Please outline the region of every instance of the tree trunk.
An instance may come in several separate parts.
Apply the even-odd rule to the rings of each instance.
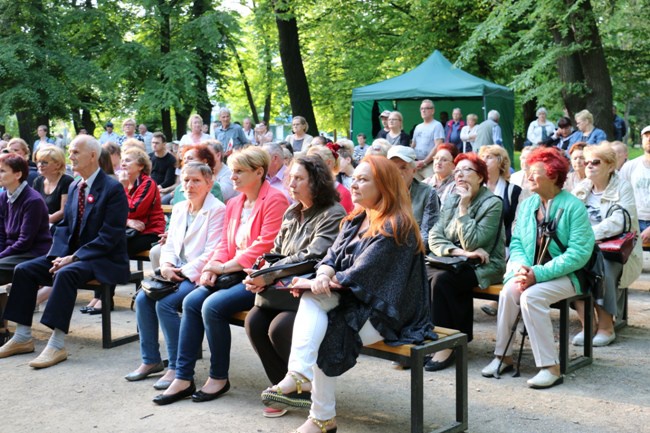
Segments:
[[[166,55],[171,51],[171,35],[170,14],[169,9],[164,0],[158,0],[158,6],[161,20],[160,35],[160,50],[164,62]],[[168,140],[174,140],[171,122],[171,118],[170,107],[161,109],[161,120],[163,132]]]
[[[207,77],[211,61],[208,53],[202,49],[199,43],[195,51],[199,59],[199,63],[198,67],[200,71],[197,84],[197,91],[198,93],[196,105],[196,111],[202,118],[204,123],[209,125],[211,121],[212,106],[207,89]],[[199,18],[210,10],[210,2],[206,0],[194,0],[192,7],[192,12],[195,20]],[[177,123],[177,132],[180,131],[179,125]]]
[[[268,44],[268,41],[265,37],[264,44],[264,56],[266,68],[265,92],[264,115],[264,120],[269,126],[271,109],[272,97],[272,89],[273,85],[272,76],[272,61],[271,50]]]
[[[583,94],[579,89],[584,85],[584,76],[582,73],[582,69],[578,55],[575,53],[569,56],[560,57],[557,62],[557,66],[559,78],[565,85],[562,91],[563,100],[568,113],[569,118],[573,121],[573,117],[575,113],[583,109],[586,105],[586,99]],[[558,29],[552,29],[553,36],[556,44],[560,44],[566,47],[575,42],[571,34],[563,37]]]
[[[87,133],[90,135],[94,135],[94,130],[95,132],[96,125],[92,118],[90,111],[86,110],[87,109],[82,109],[81,115],[81,119],[82,127],[86,129]]]
[[[18,121],[19,137],[26,141],[31,151],[34,143],[38,137],[36,131],[39,125],[48,125],[49,130],[49,118],[43,115],[39,116],[36,116],[31,112],[20,111],[15,113]]]
[[[191,110],[185,110],[175,109],[175,116],[177,128],[177,137],[181,137],[186,134],[187,129],[187,125],[189,117]]]
[[[228,44],[234,56],[244,87],[248,103],[251,110],[252,115],[254,124],[259,123],[259,118],[253,96],[249,83],[246,76],[242,61],[237,52],[236,48],[233,44],[229,42]]]
[[[602,43],[596,23],[590,1],[580,1],[578,10],[572,15],[571,26],[576,42],[586,47],[577,53],[588,90],[586,97],[586,107],[594,117],[594,125],[605,131],[608,137],[612,138],[614,134],[612,107],[613,103],[611,79],[609,73]],[[568,6],[573,6],[578,0],[567,0]]]
[[[279,47],[283,70],[293,115],[299,115],[304,117],[307,121],[309,125],[308,133],[314,136],[319,135],[310,95],[309,87],[302,60],[300,49],[299,37],[296,19],[290,11],[286,10],[286,3],[282,2],[282,6],[276,1],[276,24],[278,29],[279,43]]]

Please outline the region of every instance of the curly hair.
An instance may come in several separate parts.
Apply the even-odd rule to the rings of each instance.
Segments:
[[[335,186],[331,172],[321,157],[317,155],[308,155],[306,156],[301,156],[295,159],[294,163],[302,166],[307,172],[309,176],[310,193],[312,197],[313,205],[319,208],[324,208],[329,207],[340,201],[340,196]]]
[[[462,153],[457,155],[453,163],[457,166],[460,161],[467,160],[471,162],[474,166],[478,175],[482,178],[482,182],[487,182],[488,178],[487,165],[477,154],[472,152],[473,153]]]
[[[204,162],[214,171],[216,163],[216,157],[214,152],[211,147],[202,143],[200,144],[185,146],[183,149],[183,158],[188,151],[194,150],[196,153],[196,157],[199,162]]]
[[[499,162],[499,175],[507,181],[510,177],[510,168],[511,162],[509,156],[507,152],[502,146],[496,145],[484,145],[479,150],[479,155],[483,160],[487,155],[491,155],[497,158]]]

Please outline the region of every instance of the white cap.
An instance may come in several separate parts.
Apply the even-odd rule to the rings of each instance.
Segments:
[[[650,125],[645,127],[644,127],[642,131],[641,130],[641,135],[643,135],[648,132],[650,132]]]
[[[394,145],[388,150],[387,157],[389,159],[396,157],[401,159],[407,163],[411,163],[415,162],[416,158],[416,154],[414,149],[408,146],[398,145]]]

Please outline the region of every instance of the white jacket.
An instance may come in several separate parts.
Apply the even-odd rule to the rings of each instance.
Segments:
[[[184,249],[184,255],[188,262],[181,267],[183,274],[191,281],[196,283],[201,275],[201,271],[218,244],[221,236],[225,213],[225,205],[211,194],[209,192],[202,207],[188,228],[187,225],[189,200],[182,201],[174,205],[169,226],[167,240],[161,249],[160,263],[170,263],[177,267],[181,264],[180,255],[182,247]]]
[[[619,287],[627,287],[638,278],[642,270],[643,263],[642,240],[641,240],[634,193],[631,185],[614,172],[601,198],[600,213],[603,221],[592,226],[596,240],[603,240],[621,234],[624,229],[624,214],[619,210],[613,212],[610,217],[605,218],[610,207],[617,204],[628,211],[631,218],[632,230],[637,232],[638,236],[636,244],[628,262],[624,265]],[[592,190],[593,185],[590,179],[584,179],[572,190],[575,196],[585,203]]]

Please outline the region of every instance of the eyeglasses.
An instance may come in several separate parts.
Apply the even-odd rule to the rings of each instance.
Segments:
[[[393,119],[389,118],[388,120],[389,122],[394,121],[402,121],[399,119]]]
[[[585,160],[585,165],[599,166],[601,164],[601,160],[599,159],[594,159],[592,160]]]
[[[431,110],[434,108],[432,107],[421,107],[420,110]]]
[[[45,161],[39,161],[38,160],[37,165],[39,165],[43,167],[47,167],[49,164],[49,162]]]
[[[472,172],[474,172],[478,173],[478,171],[477,170],[470,167],[463,167],[465,168],[460,168],[456,169],[452,172],[454,176],[456,176],[462,173],[463,176],[467,176],[468,175]]]

